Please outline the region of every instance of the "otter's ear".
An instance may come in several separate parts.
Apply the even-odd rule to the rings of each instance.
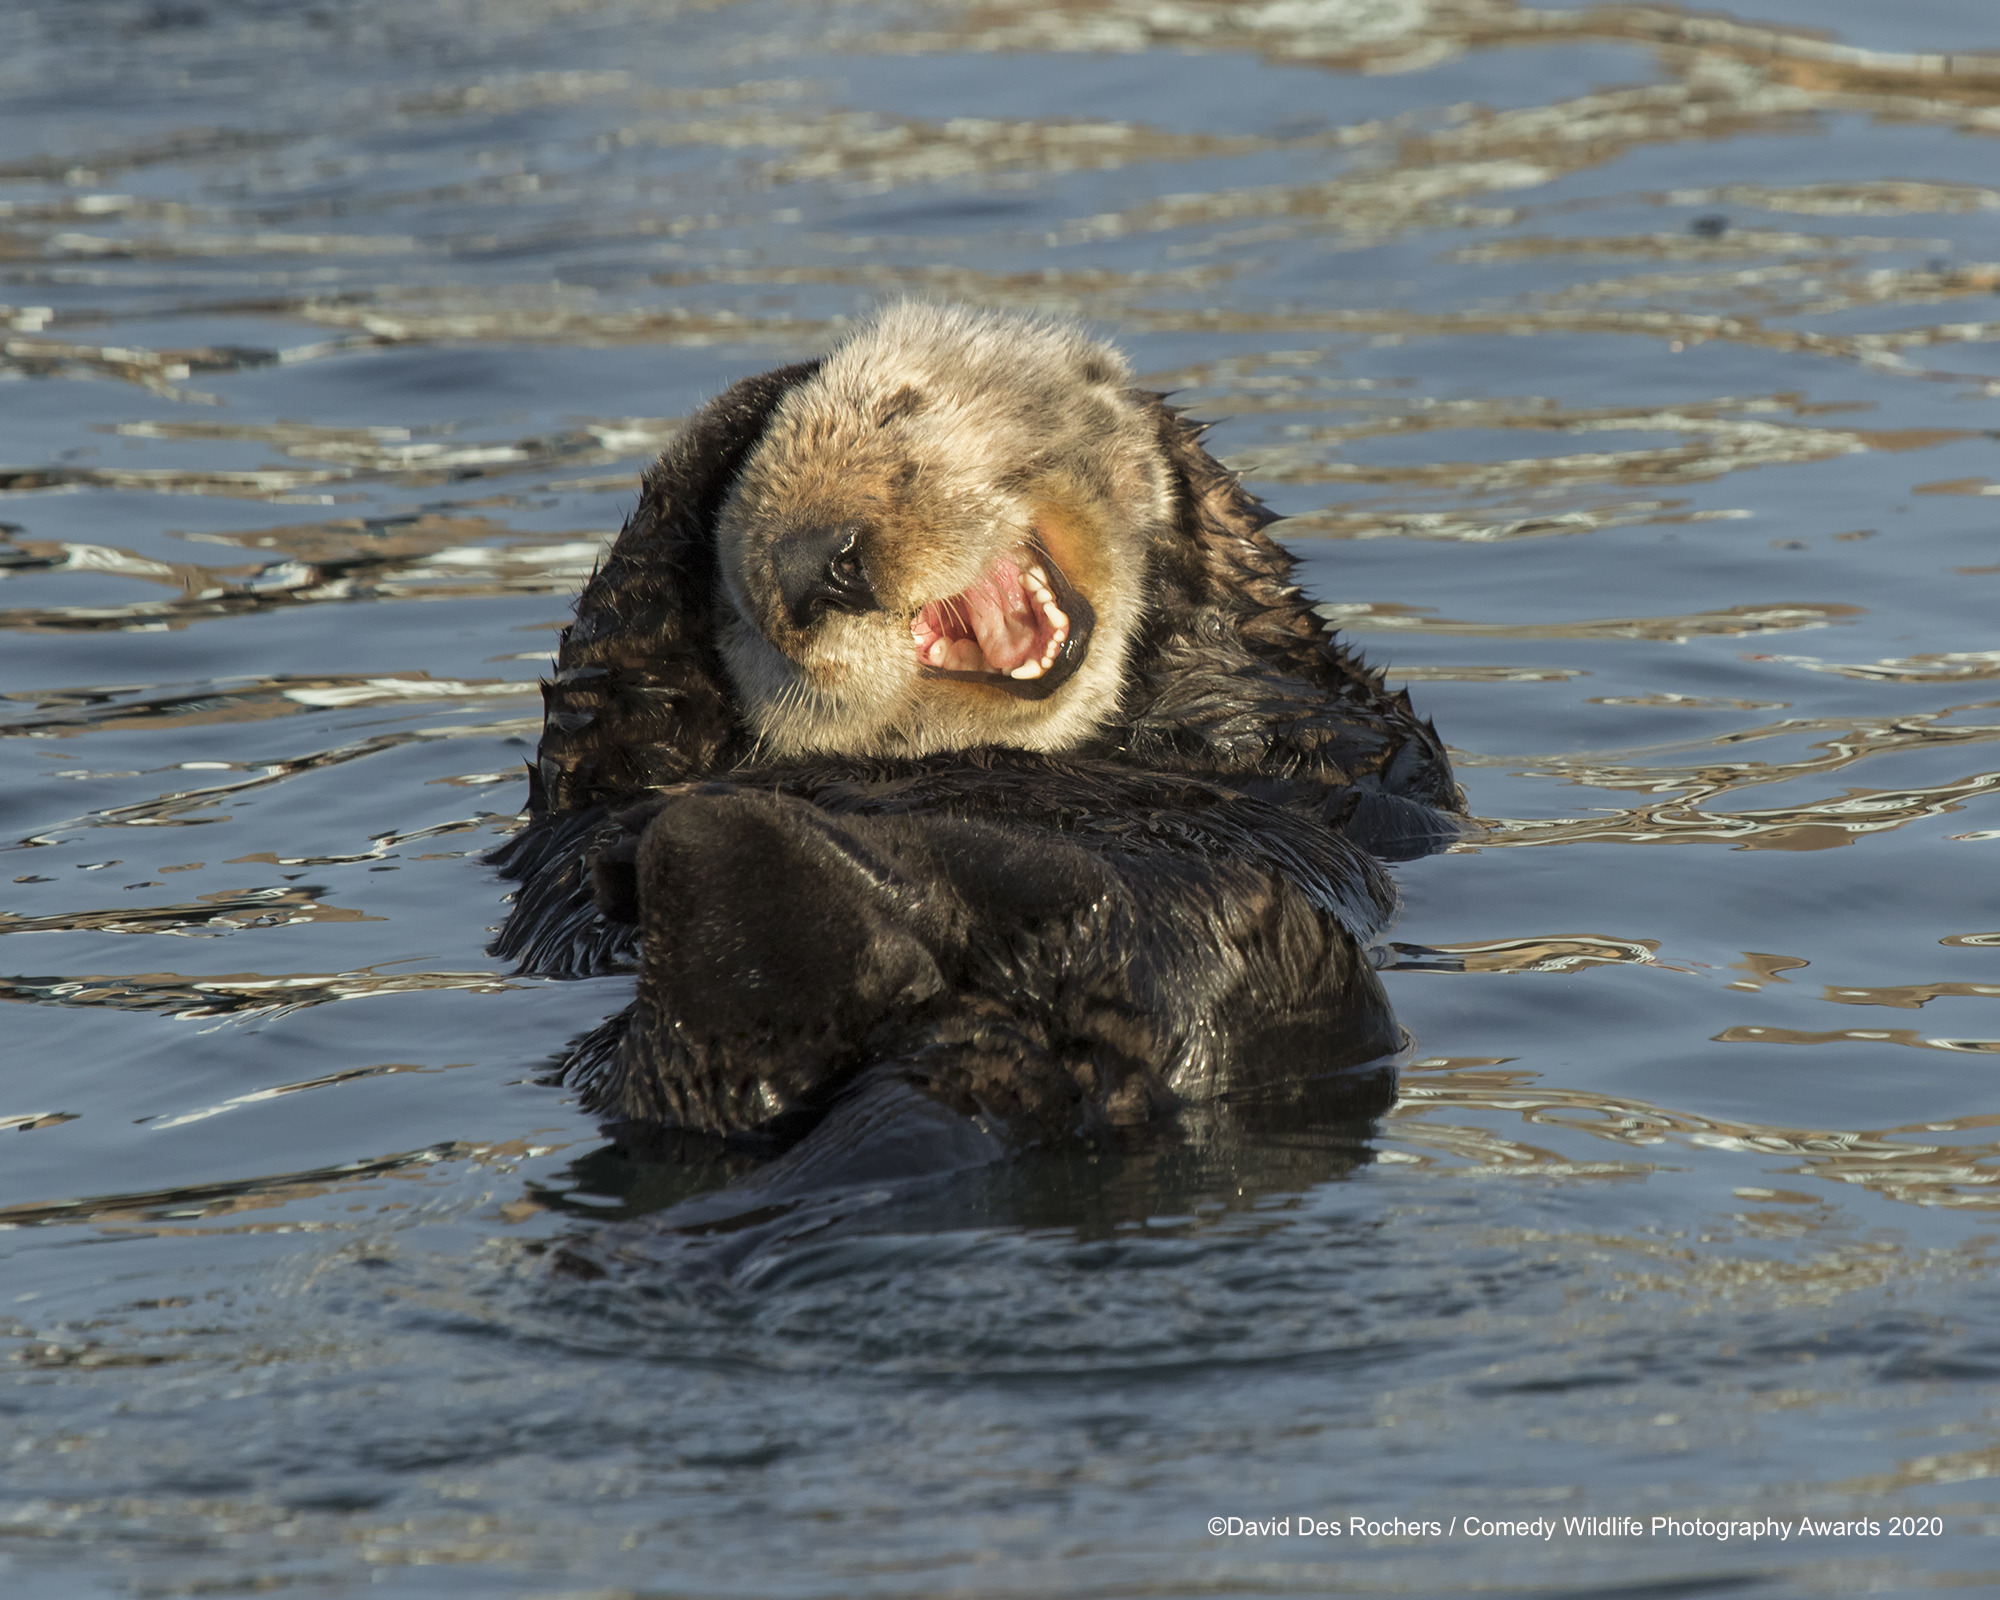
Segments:
[[[543,685],[545,716],[530,795],[530,811],[537,819],[624,798],[708,772],[725,760],[739,734],[737,711],[713,639],[716,568],[714,524],[728,492],[784,395],[819,369],[816,361],[788,366],[738,383],[691,417],[643,479],[640,503],[577,602],[576,619],[561,635],[554,680]]]

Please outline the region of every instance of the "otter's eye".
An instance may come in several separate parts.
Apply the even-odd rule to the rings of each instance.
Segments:
[[[792,625],[802,630],[830,610],[858,613],[880,608],[868,579],[859,548],[862,530],[857,523],[806,529],[781,539],[773,550],[773,563],[781,601]]]

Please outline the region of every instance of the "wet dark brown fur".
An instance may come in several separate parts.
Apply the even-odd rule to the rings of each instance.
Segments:
[[[638,999],[574,1050],[564,1070],[590,1108],[618,1122],[787,1140],[839,1107],[912,1090],[1002,1140],[1079,1134],[1143,1121],[1182,1100],[1270,1093],[1393,1050],[1399,1034],[1364,950],[1393,913],[1394,891],[1376,859],[1415,856],[1451,838],[1462,805],[1438,736],[1327,630],[1293,580],[1293,560],[1264,530],[1275,518],[1200,446],[1200,432],[1154,395],[1134,395],[1171,483],[1171,529],[1150,547],[1120,691],[1088,737],[1057,751],[982,747],[905,757],[851,752],[760,762],[717,637],[730,618],[719,580],[715,524],[775,408],[819,369],[811,361],[742,381],[695,416],[643,480],[641,500],[562,636],[531,781],[528,825],[495,859],[522,887],[495,950],[540,973],[575,975],[639,966]]]

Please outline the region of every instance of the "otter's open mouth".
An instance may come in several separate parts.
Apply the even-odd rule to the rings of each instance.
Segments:
[[[1094,623],[1094,611],[1035,538],[997,559],[980,579],[960,593],[926,604],[910,625],[919,665],[926,676],[982,682],[1023,698],[1040,699],[1052,693],[1083,664]]]

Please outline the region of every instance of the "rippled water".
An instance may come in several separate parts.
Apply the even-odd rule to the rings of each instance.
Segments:
[[[2000,1582],[1997,1062],[2000,853],[2000,56],[1926,54],[2000,45],[1987,4],[1757,3],[1748,22],[1648,5],[1532,9],[1497,0],[782,5],[670,0],[18,0],[0,20],[0,701],[5,1031],[0,1579],[9,1594],[1182,1594],[1910,1590]],[[1436,716],[1485,833],[1406,868],[1388,983],[1417,1050],[1380,1121],[1265,1131],[1191,1120],[1110,1157],[1056,1151],[846,1220],[595,1283],[549,1271],[556,1241],[605,1239],[717,1174],[626,1159],[539,1072],[564,1040],[621,1004],[625,982],[517,979],[483,953],[505,890],[477,859],[514,825],[552,631],[673,422],[734,377],[804,354],[897,290],[1082,315],[1216,426],[1210,440],[1279,510],[1328,612]],[[1210,1537],[1209,1516],[1878,1518],[1880,1537]],[[1941,1517],[1941,1538],[1889,1538],[1896,1514]]]

